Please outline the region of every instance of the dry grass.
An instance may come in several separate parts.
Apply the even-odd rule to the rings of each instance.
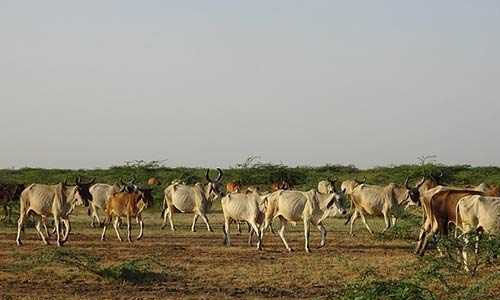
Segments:
[[[368,235],[361,223],[357,224],[355,237],[350,237],[342,220],[334,219],[329,220],[327,246],[321,249],[312,249],[313,253],[308,255],[304,252],[302,226],[289,227],[287,234],[290,244],[295,250],[294,254],[286,252],[278,236],[267,233],[264,242],[264,251],[260,252],[246,245],[247,234],[237,235],[235,225],[232,229],[232,247],[225,247],[222,243],[222,216],[219,210],[209,216],[215,232],[210,234],[200,221],[196,233],[189,232],[192,215],[174,215],[174,220],[177,224],[177,231],[160,230],[161,220],[157,211],[151,211],[145,214],[145,239],[131,244],[118,242],[112,229],[108,231],[108,240],[104,242],[99,241],[101,230],[89,228],[89,220],[83,209],[78,209],[72,219],[73,230],[69,242],[63,247],[79,255],[96,257],[100,267],[112,267],[128,261],[150,259],[161,263],[152,265],[152,272],[164,273],[168,275],[154,282],[141,284],[125,281],[113,280],[55,261],[36,266],[29,258],[57,247],[53,244],[44,247],[32,228],[27,228],[22,248],[15,245],[15,226],[0,225],[0,295],[5,299],[25,298],[30,299],[85,299],[89,298],[110,299],[169,299],[185,298],[190,299],[208,298],[219,299],[246,298],[252,299],[283,298],[320,298],[333,297],[348,284],[360,279],[368,273],[375,273],[379,278],[398,280],[412,275],[413,270],[404,266],[419,262],[412,253],[413,244],[404,240],[391,240],[377,239]],[[381,231],[383,221],[379,219],[370,219],[375,229]],[[319,245],[319,232],[313,231],[312,245]],[[439,295],[441,291],[439,286],[431,286]],[[134,225],[134,235],[138,234],[138,226]]]

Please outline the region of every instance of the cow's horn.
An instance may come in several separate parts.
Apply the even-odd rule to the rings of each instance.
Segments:
[[[219,168],[217,168],[218,174],[218,178],[217,176],[216,182],[220,182],[222,179],[223,175],[223,171]]]
[[[207,181],[209,182],[213,182],[212,181],[209,176],[209,169],[207,169],[205,176]]]
[[[408,187],[409,177],[407,177],[404,184],[407,189],[410,189],[409,185]]]
[[[425,181],[425,177],[423,177],[421,181],[417,184],[416,188],[418,189],[423,185]]]

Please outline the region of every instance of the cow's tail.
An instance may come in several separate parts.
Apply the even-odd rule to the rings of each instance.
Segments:
[[[460,204],[461,200],[460,199],[457,203],[456,208],[456,216],[455,233],[455,238],[459,237],[458,236],[458,230],[461,229],[463,231],[461,226],[462,222],[460,214]]]

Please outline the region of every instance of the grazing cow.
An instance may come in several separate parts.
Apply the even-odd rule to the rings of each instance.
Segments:
[[[15,200],[19,198],[21,193],[25,188],[24,184],[0,184],[0,204],[3,208],[5,213],[3,220],[10,223],[11,219],[11,213],[10,204]]]
[[[406,205],[411,202],[418,203],[418,197],[411,192],[411,189],[408,185],[408,178],[407,178],[404,185],[399,185],[392,183],[386,186],[381,186],[361,184],[357,185],[352,189],[348,188],[348,194],[350,197],[354,208],[354,212],[348,220],[346,224],[350,221],[350,233],[352,236],[353,225],[356,220],[360,216],[368,231],[373,235],[373,232],[367,223],[364,214],[375,216],[379,216],[382,215],[384,217],[385,225],[383,232],[387,231],[392,225],[395,225],[397,218]]]
[[[161,183],[159,179],[155,177],[152,177],[147,180],[147,185],[153,186],[157,186],[161,185]]]
[[[127,238],[129,243],[131,243],[131,218],[135,217],[137,222],[140,226],[140,232],[137,238],[139,241],[143,236],[143,230],[144,226],[142,218],[142,211],[153,203],[151,195],[138,190],[139,191],[127,192],[118,192],[111,195],[107,204],[105,212],[107,217],[100,240],[104,241],[107,228],[112,221],[113,217],[115,217],[114,228],[120,242],[123,242],[118,229],[122,217],[127,219]]]
[[[241,184],[238,182],[230,182],[226,184],[226,191],[229,193],[239,193],[241,190]]]
[[[420,195],[420,199],[424,215],[424,221],[420,232],[419,237],[415,251],[415,254],[420,255],[424,255],[429,240],[438,232],[442,235],[447,236],[449,231],[449,223],[453,223],[456,224],[456,208],[459,200],[464,197],[474,195],[482,195],[483,193],[479,191],[470,190],[450,187],[438,186],[427,191]]]
[[[57,238],[57,245],[60,246],[67,241],[71,229],[70,225],[69,216],[76,205],[81,205],[88,206],[90,201],[92,201],[92,196],[89,191],[89,187],[94,183],[95,179],[88,183],[82,183],[79,177],[74,185],[70,185],[65,182],[55,185],[51,185],[33,184],[28,187],[21,193],[20,204],[20,216],[18,222],[18,229],[16,241],[18,246],[22,245],[20,236],[26,218],[31,214],[37,218],[36,229],[42,240],[45,244],[49,243],[41,231],[41,226],[49,216],[53,215]],[[63,239],[61,239],[60,226],[61,220],[66,227]]]
[[[271,188],[272,192],[274,192],[280,190],[289,190],[293,187],[292,186],[288,181],[282,180],[278,182],[274,182],[271,186]]]
[[[251,242],[253,232],[257,233],[257,250],[262,250],[260,228],[264,218],[264,207],[260,195],[256,192],[252,192],[250,193],[230,193],[221,199],[221,204],[225,220],[224,227],[224,245],[230,246],[229,224],[234,220],[238,225],[240,221],[246,221],[249,226],[253,229],[249,239],[249,245]]]
[[[219,173],[217,179],[215,180],[210,179],[208,168],[205,176],[208,183],[206,184],[197,183],[193,186],[181,184],[173,184],[167,187],[164,192],[165,195],[163,203],[162,216],[164,220],[162,225],[162,229],[166,226],[168,217],[172,231],[176,231],[172,220],[172,214],[177,211],[183,213],[194,213],[194,217],[191,229],[195,233],[195,225],[198,217],[201,217],[207,226],[208,231],[213,232],[206,215],[210,209],[214,201],[218,199],[222,196],[221,187],[222,187],[221,182],[223,175],[222,169],[217,168]]]
[[[279,235],[287,250],[291,252],[292,250],[285,239],[284,234],[285,228],[287,223],[295,224],[302,220],[304,224],[305,248],[305,252],[310,252],[309,242],[310,228],[310,224],[315,224],[321,233],[321,242],[320,247],[324,246],[326,242],[326,230],[322,222],[329,216],[339,213],[343,215],[347,212],[340,206],[340,195],[335,193],[329,194],[322,194],[314,190],[306,192],[296,191],[285,191],[281,190],[268,195],[267,205],[265,213],[264,225],[261,230],[261,239],[266,229],[276,217],[281,221],[281,227],[279,231]]]
[[[491,235],[500,235],[500,197],[493,197],[474,195],[464,197],[459,200],[456,207],[456,227],[462,231],[463,235],[475,231],[480,231],[485,232]],[[464,248],[462,252],[466,271],[468,271],[467,251]],[[468,243],[468,240],[465,236],[465,242]],[[476,252],[478,251],[478,247],[476,243]]]

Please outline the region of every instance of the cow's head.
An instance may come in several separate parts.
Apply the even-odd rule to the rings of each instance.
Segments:
[[[17,184],[15,190],[13,197],[15,199],[16,199],[20,198],[21,194],[24,190],[27,187],[23,184]]]
[[[328,212],[328,215],[332,216],[339,215],[345,215],[347,214],[347,210],[342,206],[342,196],[341,194],[334,191],[329,198],[327,203],[326,208]]]
[[[129,180],[125,181],[121,178],[120,179],[120,192],[125,192],[130,193],[138,191],[139,188],[138,187],[136,184],[136,178],[137,177],[133,176]]]
[[[76,201],[76,205],[82,205],[86,207],[90,206],[89,205],[89,202],[92,201],[92,195],[89,190],[91,186],[95,183],[95,178],[88,182],[82,182],[80,177],[77,177],[76,181],[74,185],[75,189],[74,190],[74,200]],[[66,186],[70,186],[70,184],[68,184],[66,180],[65,181],[64,185]]]
[[[214,180],[211,179],[209,175],[209,169],[207,169],[205,176],[208,182],[205,188],[205,195],[207,199],[214,200],[223,197],[224,195],[222,191],[222,181],[223,173],[221,169],[217,167],[218,174],[217,178]]]
[[[358,186],[366,183],[366,177],[364,177],[362,181],[356,180],[358,179],[351,180],[347,180],[341,183],[341,192],[344,194],[351,194],[354,189]]]
[[[149,207],[153,205],[154,197],[153,199],[152,189],[150,188],[139,188],[139,192],[141,193],[142,199],[144,202],[146,207]]]
[[[407,198],[409,201],[408,205],[412,205],[421,206],[420,195],[421,194],[420,190],[421,186],[425,183],[426,179],[424,178],[414,187],[409,186],[408,181],[409,183],[409,178],[407,177],[404,185],[408,191],[408,198]]]

